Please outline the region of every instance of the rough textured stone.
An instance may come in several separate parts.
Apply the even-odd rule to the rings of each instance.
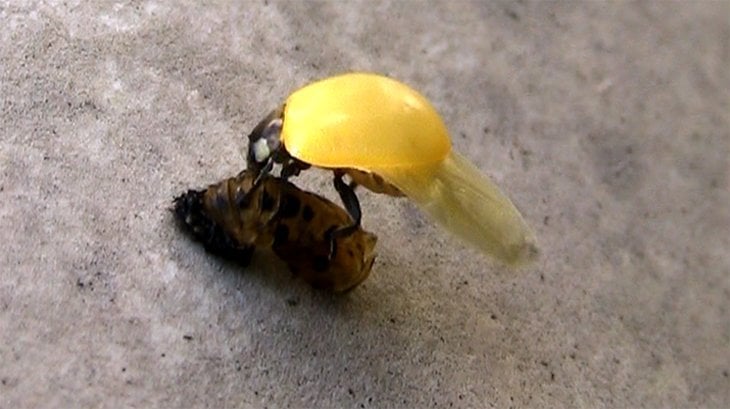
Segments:
[[[0,407],[687,407],[730,406],[730,113],[730,7],[728,2],[591,4],[469,2],[219,2],[205,7],[194,1],[80,2],[1,2],[0,7],[0,230]],[[443,114],[457,148],[504,187],[537,230],[543,256],[534,267],[511,273],[463,246],[432,225],[408,202],[361,192],[365,224],[380,237],[378,260],[369,281],[343,298],[320,293],[291,278],[284,265],[264,252],[245,270],[210,256],[176,227],[168,210],[174,195],[233,175],[245,165],[240,153],[246,133],[293,89],[314,79],[349,70],[369,70],[389,74],[423,91]],[[300,186],[335,197],[328,174],[311,170],[296,180]]]

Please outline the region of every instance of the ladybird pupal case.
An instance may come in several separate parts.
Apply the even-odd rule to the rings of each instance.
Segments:
[[[452,150],[442,162],[418,167],[384,167],[371,169],[403,192],[440,225],[484,252],[510,265],[517,266],[533,261],[539,255],[534,234],[514,205],[489,178],[485,176],[465,158]]]

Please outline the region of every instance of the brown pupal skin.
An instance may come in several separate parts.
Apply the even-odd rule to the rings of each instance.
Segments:
[[[374,248],[377,241],[376,236],[360,228],[350,235],[340,237],[332,234],[336,229],[352,225],[352,220],[345,210],[323,197],[304,191],[287,181],[271,176],[264,176],[254,188],[254,172],[244,171],[237,176],[210,186],[205,191],[190,191],[175,199],[175,215],[210,251],[243,259],[255,247],[271,247],[275,254],[287,264],[291,271],[315,287],[341,292],[351,290],[368,277],[375,258]]]

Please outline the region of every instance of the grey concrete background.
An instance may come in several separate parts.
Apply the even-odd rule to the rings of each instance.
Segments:
[[[383,3],[219,2],[204,6],[192,1],[62,2],[0,2],[0,231],[0,407],[730,407],[730,207],[730,2],[637,3],[387,2]],[[263,253],[247,271],[208,255],[177,228],[167,210],[174,194],[231,176],[243,167],[243,136],[293,89],[317,78],[354,69],[387,73],[420,89],[441,110],[456,147],[507,190],[537,231],[543,256],[536,265],[518,272],[508,272],[434,228],[409,202],[361,192],[366,226],[380,236],[379,257],[370,280],[345,298],[322,294],[291,278],[281,263]],[[327,173],[312,171],[297,180],[299,185],[334,197]]]

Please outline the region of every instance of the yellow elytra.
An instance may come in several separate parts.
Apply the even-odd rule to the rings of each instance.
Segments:
[[[389,78],[371,74],[355,73],[329,78],[306,86],[292,93],[285,101],[281,137],[287,151],[294,157],[306,163],[326,168],[354,168],[366,171],[375,166],[382,167],[422,165],[442,161],[451,150],[451,144],[446,127],[436,111],[426,98],[407,86]]]

